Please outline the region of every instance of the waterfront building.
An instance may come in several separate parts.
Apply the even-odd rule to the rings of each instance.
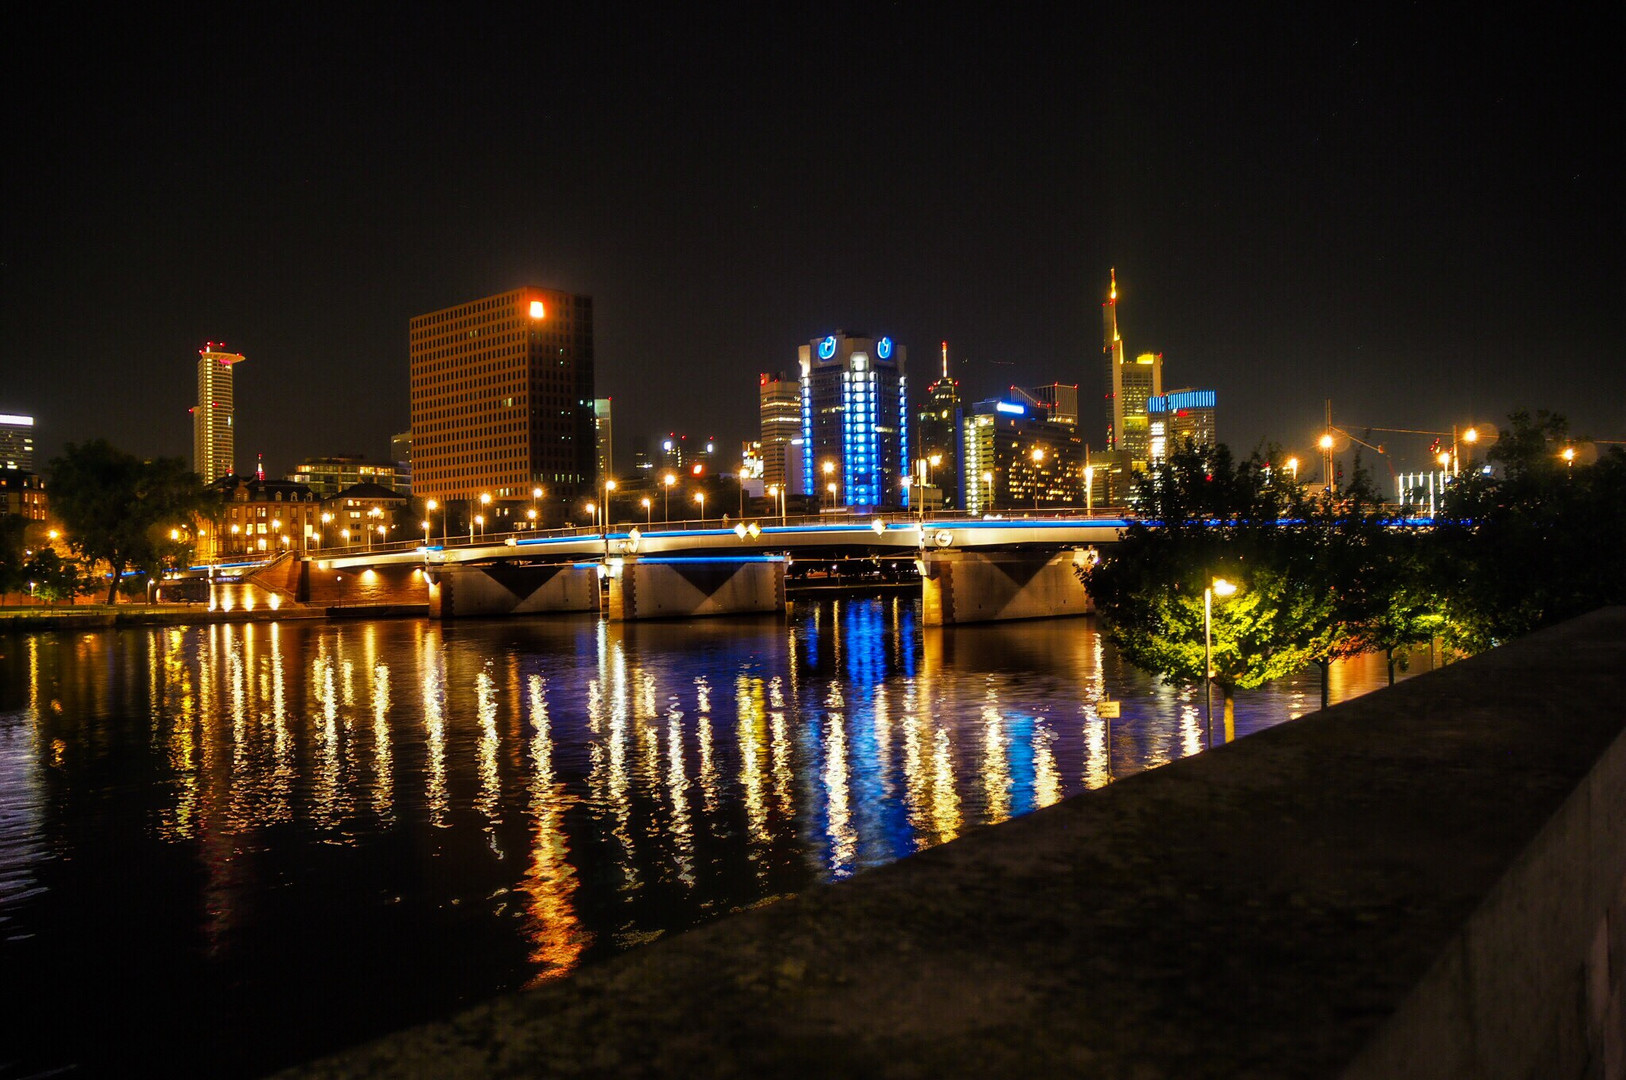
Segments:
[[[379,484],[363,481],[322,500],[323,538],[328,545],[338,544],[355,547],[419,538],[415,530],[402,535],[398,527],[400,514],[409,504],[408,497]],[[492,513],[512,510],[511,504],[504,504]],[[491,526],[496,523],[488,520],[486,531],[495,531]]]
[[[349,487],[363,483],[372,483],[393,491],[401,490],[397,480],[397,466],[392,462],[378,462],[354,455],[333,456],[308,458],[284,476],[287,481],[307,486],[320,498],[330,497]]]
[[[1084,506],[1083,447],[1076,426],[1055,422],[1023,403],[991,399],[972,405],[964,421],[963,469],[966,510],[980,514],[1038,509]]]
[[[0,516],[18,516],[30,521],[46,521],[48,514],[48,504],[44,479],[35,472],[7,467],[0,470]]]
[[[611,398],[593,398],[595,474],[601,480],[615,477],[613,464]]]
[[[211,481],[208,486],[220,497],[216,510],[194,522],[198,556],[204,560],[265,555],[289,550],[302,551],[317,547],[320,530],[321,499],[308,485],[289,480],[268,480],[253,474],[228,474]]]
[[[871,339],[842,331],[812,340],[799,348],[803,442],[803,490],[820,493],[825,505],[864,509],[909,506],[909,491],[901,485],[910,472],[905,348],[886,336]]]
[[[927,467],[916,471],[928,485],[921,492],[940,508],[958,508],[964,505],[961,493],[963,484],[960,468],[963,418],[959,383],[949,375],[947,342],[941,344],[942,367],[940,377],[927,387],[927,400],[917,415],[918,460],[927,462]]]
[[[786,463],[787,450],[791,441],[802,435],[801,419],[800,384],[798,380],[787,378],[782,372],[774,376],[763,372],[759,377],[759,412],[764,484],[768,487],[783,487],[790,476]]]
[[[544,487],[557,515],[578,497],[591,497],[596,469],[593,407],[594,353],[591,297],[527,287],[413,317],[409,323],[414,491],[425,498],[475,502],[484,494],[497,503],[528,504],[534,487]]]
[[[197,364],[196,401],[191,411],[193,423],[193,469],[206,485],[235,471],[234,450],[235,411],[234,406],[234,367],[246,359],[240,354],[230,353],[210,341],[199,353]]]
[[[1149,419],[1149,460],[1155,463],[1164,459],[1168,453],[1181,447],[1189,439],[1196,447],[1213,447],[1217,442],[1215,425],[1216,391],[1186,388],[1148,399],[1147,407]]]
[[[33,435],[35,423],[33,416],[18,414],[0,413],[0,469],[30,472],[34,467],[34,448]]]

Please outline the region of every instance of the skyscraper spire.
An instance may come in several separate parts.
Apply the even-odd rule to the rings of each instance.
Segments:
[[[948,368],[947,345],[947,341],[941,342],[942,362],[942,377],[947,380],[949,373]]]

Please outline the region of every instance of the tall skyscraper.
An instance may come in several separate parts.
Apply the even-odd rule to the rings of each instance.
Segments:
[[[803,490],[824,496],[830,505],[867,508],[908,506],[908,493],[900,484],[910,471],[910,448],[907,425],[906,349],[886,336],[872,339],[836,332],[799,347],[803,443]]]
[[[197,368],[197,399],[191,411],[193,420],[193,469],[206,484],[234,472],[234,435],[235,421],[233,368],[245,359],[242,355],[225,352],[210,341],[199,353]]]
[[[1131,467],[1143,467],[1150,456],[1150,429],[1146,403],[1151,397],[1162,394],[1162,354],[1149,352],[1138,355],[1132,363],[1126,361],[1116,313],[1117,295],[1114,268],[1108,299],[1103,306],[1104,320],[1103,355],[1109,367],[1111,415],[1107,446],[1109,450],[1127,453]]]
[[[1041,408],[1046,418],[1052,421],[1078,427],[1079,421],[1078,385],[1057,382],[1027,389],[1024,393]]]
[[[1148,399],[1148,411],[1150,418],[1150,461],[1161,461],[1168,453],[1181,447],[1188,438],[1196,447],[1213,447],[1216,443],[1216,391],[1187,388]]]
[[[532,487],[543,486],[549,505],[557,508],[591,492],[595,474],[592,307],[591,297],[526,287],[411,318],[409,328],[414,493],[439,500],[471,500],[488,493],[496,500],[530,500]]]
[[[988,400],[972,404],[965,418],[963,439],[965,508],[974,513],[1083,505],[1083,450],[1076,426],[1045,419],[1045,412],[1019,402]]]
[[[33,440],[34,418],[27,415],[0,413],[0,469],[32,472],[34,467],[34,445]]]
[[[790,443],[802,434],[802,425],[799,381],[786,378],[784,374],[772,375],[763,372],[759,377],[760,440],[762,449],[763,481],[765,488],[782,488],[790,478],[786,465],[786,454]],[[801,480],[797,477],[794,485],[799,488]]]
[[[927,402],[917,415],[917,432],[920,458],[929,462],[935,457],[938,463],[930,465],[926,478],[941,494],[942,508],[959,508],[963,506],[961,468],[961,437],[962,409],[958,382],[949,375],[947,342],[941,344],[942,368],[940,378],[927,386]]]

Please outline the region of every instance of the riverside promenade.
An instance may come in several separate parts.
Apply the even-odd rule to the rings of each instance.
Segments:
[[[1626,1076],[1626,737],[1626,608],[1602,610],[1462,662],[965,837],[905,860],[628,953],[541,989],[515,994],[282,1074],[288,1077],[1135,1077],[1598,1077]]]

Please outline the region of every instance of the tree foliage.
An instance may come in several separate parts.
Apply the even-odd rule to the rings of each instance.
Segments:
[[[141,460],[99,439],[83,444],[69,444],[62,455],[51,460],[51,511],[61,521],[72,549],[90,566],[105,565],[109,578],[107,603],[114,602],[119,584],[126,570],[137,569],[157,573],[185,553],[180,543],[169,539],[170,530],[190,521],[194,513],[206,506],[207,498],[199,480],[178,457]]]

